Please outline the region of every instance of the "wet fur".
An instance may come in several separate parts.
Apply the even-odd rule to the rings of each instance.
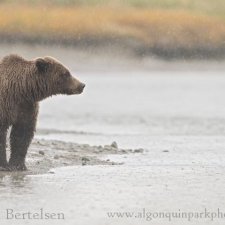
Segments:
[[[0,63],[0,168],[10,170],[26,170],[25,159],[28,148],[34,135],[37,120],[39,105],[39,101],[40,101],[52,95],[61,94],[78,94],[81,82],[71,76],[67,68],[66,68],[59,62],[51,57],[39,58],[30,61],[26,60],[19,56],[15,55],[10,55],[5,57],[4,57]],[[12,127],[10,135],[10,146],[11,152],[9,162],[7,162],[6,149],[6,137],[8,129],[11,125]],[[65,74],[67,74],[65,79]]]

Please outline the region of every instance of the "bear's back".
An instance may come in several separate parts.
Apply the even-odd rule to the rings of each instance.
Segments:
[[[19,56],[15,54],[10,54],[12,55],[5,56],[0,62],[0,79],[3,78],[9,78],[16,75],[24,73],[27,68],[27,66],[28,68],[30,63],[20,56]]]

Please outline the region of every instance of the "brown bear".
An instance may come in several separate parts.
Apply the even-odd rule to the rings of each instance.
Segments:
[[[62,64],[54,58],[50,57],[37,58],[29,61],[17,55],[10,55],[3,58],[0,62],[0,166],[1,170],[26,170],[25,159],[28,148],[34,135],[40,101],[50,96],[60,94],[72,95],[82,93],[85,85],[71,75],[68,69]],[[7,131],[10,126],[12,126],[10,136],[10,146],[11,152],[9,162],[7,162],[6,149],[6,141]]]

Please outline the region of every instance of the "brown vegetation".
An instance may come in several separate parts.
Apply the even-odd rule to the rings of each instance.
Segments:
[[[188,11],[180,10],[150,9],[127,7],[115,7],[97,6],[93,7],[83,6],[33,5],[26,4],[22,5],[14,4],[1,4],[0,7],[0,34],[3,40],[42,42],[52,42],[64,44],[70,44],[103,45],[107,45],[108,41],[118,43],[125,47],[133,48],[136,53],[143,54],[154,53],[163,56],[179,57],[181,54],[187,57],[198,56],[211,57],[225,55],[225,21],[221,19]]]

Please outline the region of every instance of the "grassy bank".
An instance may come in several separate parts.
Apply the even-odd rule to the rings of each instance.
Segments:
[[[118,44],[122,47],[132,49],[136,55],[156,54],[160,56],[176,58],[181,56],[186,57],[221,57],[225,55],[225,19],[221,13],[225,7],[223,1],[217,0],[221,6],[212,7],[212,1],[206,0],[199,0],[197,5],[194,1],[189,0],[185,1],[171,0],[162,1],[130,0],[122,1],[99,0],[95,1],[87,0],[82,2],[70,0],[59,1],[52,1],[48,0],[44,2],[41,0],[39,1],[21,1],[20,4],[15,4],[14,1],[6,1],[0,4],[0,34],[1,40],[11,41],[42,42],[103,47],[101,46]],[[140,7],[132,7],[138,3]],[[202,3],[206,7],[199,7]]]

